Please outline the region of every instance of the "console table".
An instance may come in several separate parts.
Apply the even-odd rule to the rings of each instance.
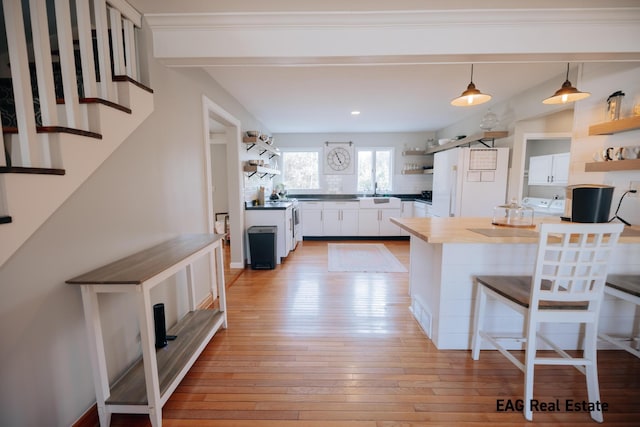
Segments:
[[[162,408],[207,344],[219,329],[227,327],[222,241],[223,235],[200,234],[177,237],[109,264],[67,281],[70,285],[80,285],[90,346],[90,354],[94,378],[97,405],[101,427],[109,427],[112,413],[148,413],[153,427],[160,427],[162,423]],[[142,358],[121,377],[112,384],[109,383],[98,301],[98,293],[129,293],[137,300],[139,329],[141,338]],[[152,288],[183,269],[186,269],[189,312],[166,332],[170,335],[177,335],[176,339],[168,342],[166,347],[156,350],[153,314],[150,292]],[[194,288],[193,262],[208,255],[211,272],[210,289],[215,299],[216,289],[219,300],[219,310],[197,310]]]

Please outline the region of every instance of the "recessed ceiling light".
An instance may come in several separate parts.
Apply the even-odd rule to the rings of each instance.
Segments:
[[[361,114],[361,112],[356,110],[355,110],[351,112],[351,115],[356,116]]]

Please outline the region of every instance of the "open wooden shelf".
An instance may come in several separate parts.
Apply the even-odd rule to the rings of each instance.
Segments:
[[[640,159],[630,159],[628,160],[605,161],[599,162],[591,162],[585,164],[585,172],[598,172],[619,171],[623,171],[640,170]]]
[[[424,174],[433,174],[433,168],[429,168],[429,169],[406,170],[403,170],[402,173],[403,175]]]
[[[275,169],[266,168],[261,166],[249,165],[245,165],[243,169],[245,173],[246,172],[249,173],[250,177],[256,174],[261,174],[261,178],[267,175],[271,175],[272,177],[280,174],[280,171]]]
[[[280,150],[273,146],[268,144],[261,140],[257,137],[243,137],[243,143],[248,145],[246,149],[248,151],[254,148],[259,150],[259,155],[261,156],[266,153],[271,159],[275,156],[280,156]]]
[[[225,316],[218,310],[197,310],[188,313],[173,327],[166,334],[178,336],[174,341],[169,341],[166,347],[156,350],[156,354],[160,387],[160,395],[164,396],[175,381],[183,368],[189,365],[189,360],[196,354],[200,354],[201,350],[210,340],[222,324]],[[106,404],[113,405],[148,405],[144,367],[142,357],[112,386],[110,397],[106,400]]]
[[[593,125],[589,127],[589,136],[600,135],[608,135],[628,131],[640,129],[640,116],[632,116],[634,117],[625,118],[608,122],[601,123]]]
[[[423,156],[429,154],[424,150],[406,150],[408,151],[403,151],[402,154],[404,156]]]
[[[428,148],[425,152],[425,154],[431,154],[469,144],[480,142],[484,143],[489,141],[492,142],[496,139],[504,138],[508,136],[508,131],[485,131],[487,132],[478,133],[462,139],[453,141],[439,146]]]

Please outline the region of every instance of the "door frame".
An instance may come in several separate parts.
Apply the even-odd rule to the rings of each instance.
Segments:
[[[524,133],[523,136],[520,157],[520,164],[521,176],[518,177],[517,200],[522,200],[524,187],[524,172],[526,169],[526,162],[527,144],[532,140],[543,140],[566,139],[572,142],[572,136],[571,132],[550,132],[546,133],[542,132],[535,132],[533,133]]]
[[[242,193],[242,178],[240,169],[241,121],[203,94],[202,98],[203,110],[203,121],[204,143],[206,202],[207,211],[206,215],[207,221],[207,229],[209,233],[214,233],[215,219],[213,209],[211,155],[210,145],[211,141],[211,120],[218,122],[225,127],[227,150],[228,171],[227,175],[230,234],[231,245],[230,268],[244,268],[244,215]]]

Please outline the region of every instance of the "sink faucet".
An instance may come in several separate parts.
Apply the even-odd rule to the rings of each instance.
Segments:
[[[377,186],[378,186],[377,182],[374,182],[374,190],[373,195],[374,197],[377,196]]]

